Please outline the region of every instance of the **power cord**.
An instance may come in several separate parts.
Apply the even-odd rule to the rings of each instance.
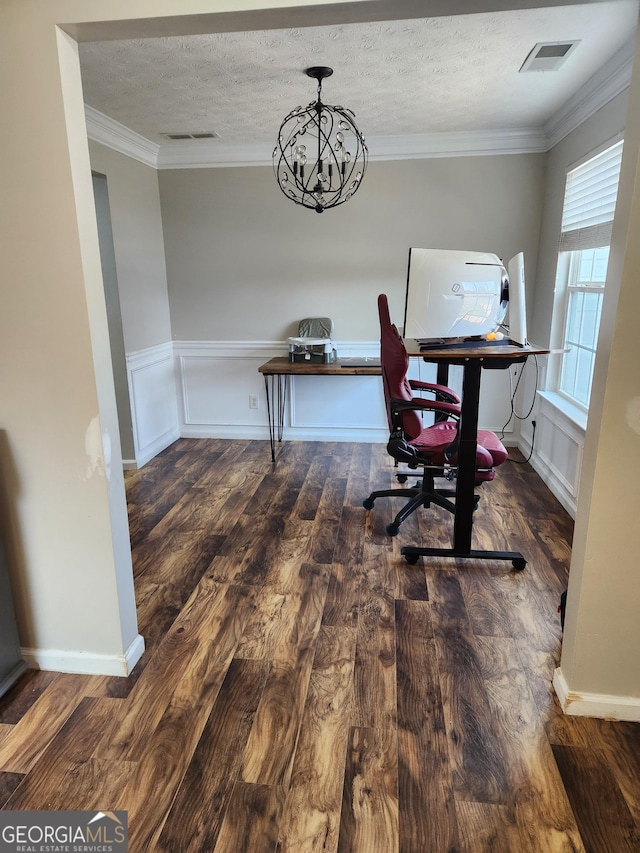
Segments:
[[[502,428],[500,438],[504,438],[504,434],[506,429],[514,418],[521,421],[527,420],[534,410],[539,378],[539,368],[537,356],[533,355],[536,370],[535,381],[535,385],[530,406],[528,410],[525,414],[517,414],[515,407],[515,399],[524,371],[525,367],[523,366],[518,375],[515,385],[511,390],[510,405],[511,409],[509,417],[507,421]],[[532,419],[532,430],[533,428],[531,447],[528,457],[523,460],[518,460],[508,457],[508,461],[518,464],[525,464],[529,462],[532,457],[535,443],[536,421]],[[512,381],[512,377],[509,371],[510,384]]]

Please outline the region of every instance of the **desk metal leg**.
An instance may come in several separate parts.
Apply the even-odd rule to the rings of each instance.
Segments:
[[[283,440],[284,418],[289,377],[285,374],[264,374],[268,422],[272,462],[275,469],[275,450],[276,436],[279,443]]]
[[[456,504],[454,520],[454,540],[452,549],[406,546],[401,549],[401,553],[409,563],[415,563],[420,556],[430,556],[472,558],[494,560],[511,560],[514,568],[520,570],[525,567],[526,561],[520,552],[475,550],[471,548],[472,540],[473,518],[476,502],[474,494],[475,486],[479,397],[482,365],[482,359],[474,358],[466,361],[464,366],[463,385],[456,488]]]
[[[458,466],[456,486],[456,508],[454,526],[454,550],[460,554],[470,553],[471,549],[473,518],[475,503],[474,496],[479,396],[482,364],[480,359],[467,360],[464,366],[461,417],[458,456]]]

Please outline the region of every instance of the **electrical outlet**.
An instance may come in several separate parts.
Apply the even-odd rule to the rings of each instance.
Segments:
[[[258,398],[256,395],[249,395],[249,408],[255,410],[259,409]]]

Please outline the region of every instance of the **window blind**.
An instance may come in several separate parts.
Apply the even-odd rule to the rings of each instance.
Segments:
[[[575,251],[609,245],[615,209],[623,144],[621,140],[567,174],[559,250],[564,251]]]

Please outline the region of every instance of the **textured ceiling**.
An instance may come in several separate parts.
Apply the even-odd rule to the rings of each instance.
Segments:
[[[610,0],[602,3],[389,22],[80,44],[80,57],[86,103],[152,141],[162,142],[161,132],[214,130],[226,144],[274,140],[281,120],[294,107],[315,100],[316,83],[302,73],[310,65],[330,65],[335,74],[323,83],[323,101],[352,108],[365,136],[541,127],[607,61],[633,38],[637,24],[638,0]],[[581,39],[580,45],[557,72],[517,73],[535,43]]]

